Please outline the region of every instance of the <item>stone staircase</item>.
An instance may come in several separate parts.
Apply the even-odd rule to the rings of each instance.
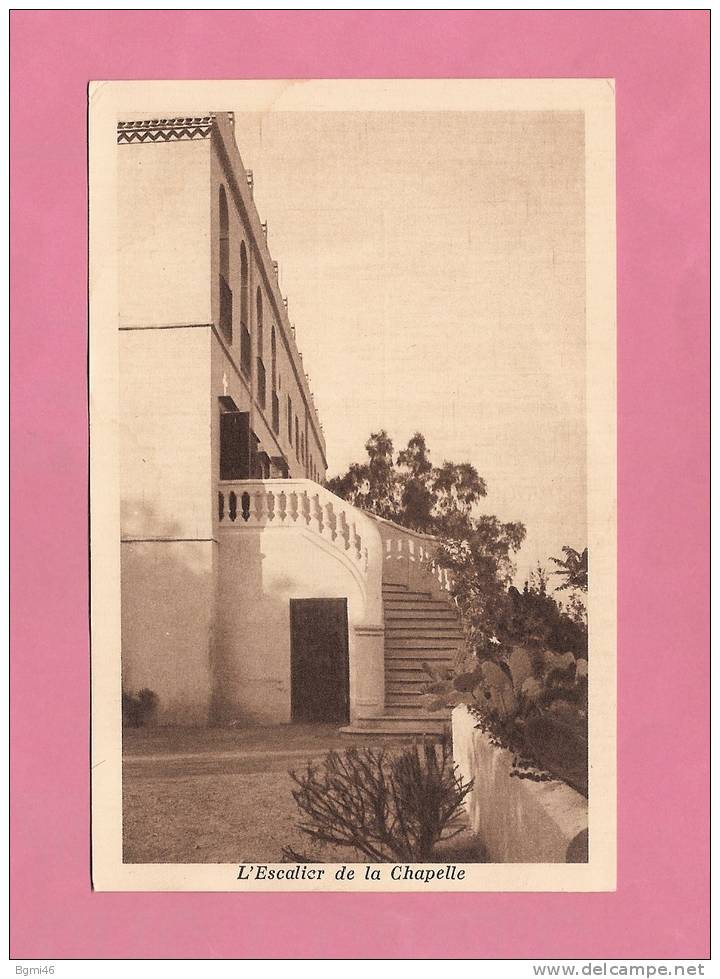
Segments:
[[[421,666],[425,661],[436,667],[451,666],[462,645],[463,637],[458,614],[450,599],[437,589],[422,591],[410,590],[407,585],[382,582],[385,633],[385,712],[380,717],[359,717],[350,728],[344,729],[348,733],[381,736],[393,735],[406,736],[442,733],[449,726],[450,711],[428,711],[422,704],[422,691],[430,679]]]

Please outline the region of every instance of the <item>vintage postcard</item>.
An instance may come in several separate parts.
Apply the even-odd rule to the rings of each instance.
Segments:
[[[89,91],[93,886],[98,890],[613,891],[616,862],[616,686],[615,107],[613,79],[93,82]]]

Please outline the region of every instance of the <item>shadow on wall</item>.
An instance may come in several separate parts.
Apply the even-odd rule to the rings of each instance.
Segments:
[[[217,629],[213,665],[214,678],[213,716],[222,722],[280,724],[291,721],[291,642],[290,601],[297,599],[343,599],[347,602],[350,705],[367,704],[380,709],[383,703],[384,657],[380,621],[368,620],[368,602],[361,571],[338,547],[298,521],[289,525],[221,528],[219,535]],[[359,632],[372,628],[372,636]]]
[[[347,599],[349,624],[350,702],[382,708],[384,667],[380,622],[367,621],[367,599],[359,572],[338,549],[301,526],[274,528],[220,528],[218,540],[186,540],[178,536],[185,531],[140,500],[127,500],[122,506],[122,689],[133,695],[146,688],[158,696],[155,723],[185,725],[283,723],[291,721],[291,666],[290,599]],[[372,635],[358,634],[358,628],[373,627]]]
[[[125,693],[136,694],[144,688],[152,691],[159,697],[154,722],[161,724],[201,725],[209,723],[212,686],[211,646],[215,599],[214,566],[217,558],[213,541],[179,540],[179,525],[161,517],[150,506],[138,500],[125,500],[121,507],[121,527],[122,685]]]
[[[218,554],[218,578],[216,623],[212,655],[211,718],[215,724],[285,723],[291,719],[291,693],[288,595],[292,588],[289,580],[283,589],[275,580],[272,587],[266,587],[264,536],[261,532],[241,533],[221,533]]]

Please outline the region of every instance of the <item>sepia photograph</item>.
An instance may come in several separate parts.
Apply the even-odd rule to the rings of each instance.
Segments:
[[[10,11],[10,576],[9,732],[10,956],[17,975],[59,976],[65,962],[83,971],[192,974],[280,960],[312,974],[408,961],[420,973],[437,961],[487,963],[491,975],[702,974],[710,952],[709,776],[710,18],[706,9],[118,9]]]
[[[484,889],[606,889],[614,879],[615,444],[613,88],[600,80],[564,82],[95,83],[91,91],[91,539],[95,593],[93,612],[93,759],[93,834],[96,888],[280,887]]]

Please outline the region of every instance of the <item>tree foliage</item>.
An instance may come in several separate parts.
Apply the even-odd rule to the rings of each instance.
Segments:
[[[548,592],[548,573],[539,565],[525,583],[522,591],[512,586],[508,590],[507,612],[500,629],[505,643],[509,645],[517,644],[532,649],[547,649],[560,653],[572,652],[576,657],[586,658],[588,649],[587,627],[574,606],[566,608]]]
[[[554,574],[560,576],[565,580],[555,590],[577,589],[582,592],[587,592],[588,586],[588,549],[579,552],[569,546],[565,546],[562,548],[564,559],[552,557],[551,559],[558,567]]]
[[[445,461],[439,466],[432,465],[424,435],[415,432],[406,447],[395,454],[392,440],[385,429],[372,434],[366,443],[367,462],[352,464],[344,475],[330,479],[327,484],[329,489],[354,505],[416,531],[426,533],[443,533],[466,532],[470,526],[474,507],[487,492],[485,482],[471,464]]]

